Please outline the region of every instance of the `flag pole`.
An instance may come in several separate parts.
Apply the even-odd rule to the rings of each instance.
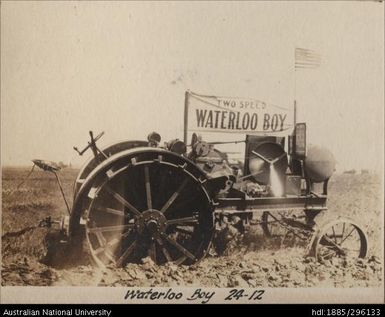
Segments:
[[[188,120],[188,109],[189,99],[188,101],[190,91],[188,89],[185,93],[185,97],[184,114],[184,132],[183,139],[185,144],[187,145],[187,138]]]
[[[293,118],[294,127],[294,129],[297,122],[297,102],[296,97],[297,83],[296,66],[296,49],[294,49],[294,120]]]

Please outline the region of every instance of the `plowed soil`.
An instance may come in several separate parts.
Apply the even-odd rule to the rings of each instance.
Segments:
[[[43,242],[49,228],[34,228],[40,220],[48,216],[58,220],[66,212],[65,205],[53,175],[42,171],[35,171],[27,181],[18,188],[17,187],[30,170],[19,168],[2,168],[2,285],[104,286],[168,286],[245,287],[352,287],[381,286],[383,277],[382,267],[383,251],[383,205],[381,199],[381,177],[373,174],[352,175],[346,174],[333,176],[330,182],[327,218],[348,217],[358,221],[367,234],[369,241],[368,256],[364,259],[352,259],[344,260],[335,258],[321,263],[310,257],[306,257],[307,249],[303,244],[265,237],[259,227],[253,228],[244,236],[238,236],[226,255],[218,256],[212,252],[197,265],[189,267],[171,265],[157,266],[148,258],[143,259],[143,264],[130,264],[121,269],[108,268],[100,269],[85,255],[70,258],[64,253],[56,259],[54,265],[42,264],[47,250]],[[60,174],[66,195],[72,204],[72,187],[78,171],[73,169],[65,169]]]

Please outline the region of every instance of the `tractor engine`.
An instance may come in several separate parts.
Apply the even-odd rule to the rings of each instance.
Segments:
[[[203,141],[201,137],[194,135],[192,141],[192,151],[188,154],[188,158],[192,160],[203,170],[211,177],[226,176],[233,175],[235,172],[230,166],[228,159],[228,155],[225,153],[215,149],[213,145]]]
[[[232,188],[237,191],[244,192],[251,197],[264,197],[268,196],[281,197],[295,195],[308,194],[314,190],[314,184],[326,182],[334,172],[335,166],[335,159],[329,150],[318,146],[306,145],[306,127],[305,123],[299,123],[294,130],[293,134],[288,137],[246,135],[245,144],[245,156],[244,163],[236,165],[230,163],[227,153],[222,152],[214,147],[215,142],[211,143],[203,141],[201,137],[194,134],[191,141],[192,148],[187,157],[194,162],[211,177],[226,176],[232,175],[237,179]],[[223,192],[229,193],[229,186]]]

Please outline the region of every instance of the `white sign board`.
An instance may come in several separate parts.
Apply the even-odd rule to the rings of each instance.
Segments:
[[[234,98],[228,97],[206,96],[199,95],[191,92],[186,92],[185,115],[185,135],[187,135],[187,131],[196,132],[211,132],[232,133],[255,134],[274,134],[288,130],[293,129],[293,111],[282,107],[266,103],[258,100],[252,99]]]

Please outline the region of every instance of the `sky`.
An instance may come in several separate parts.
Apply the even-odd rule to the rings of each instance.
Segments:
[[[72,146],[84,147],[88,139],[88,131],[105,131],[100,146],[127,139],[145,139],[151,131],[158,131],[164,140],[183,137],[184,94],[187,89],[200,94],[254,98],[285,107],[292,107],[295,97],[298,105],[298,122],[307,122],[308,142],[328,147],[336,156],[338,170],[366,168],[383,171],[384,114],[384,4],[377,2],[314,2],[162,2],[56,2],[17,2],[1,3],[1,165],[31,165],[30,159],[38,158],[81,165],[87,158],[77,156]],[[294,47],[316,50],[322,57],[321,65],[318,69],[294,71]],[[228,136],[217,136],[222,140]]]

